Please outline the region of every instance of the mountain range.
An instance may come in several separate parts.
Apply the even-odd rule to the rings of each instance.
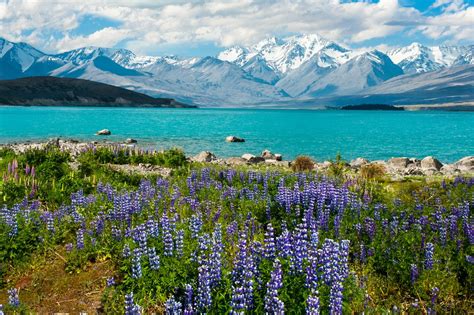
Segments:
[[[138,56],[128,49],[85,47],[57,54],[47,54],[25,43],[14,43],[0,38],[0,80],[37,76],[49,76],[92,80],[129,89],[156,97],[172,98],[185,103],[203,106],[225,106],[262,105],[300,103],[319,105],[331,105],[345,103],[389,102],[396,104],[405,104],[459,102],[474,102],[474,46],[425,46],[418,43],[384,52],[376,50],[365,51],[351,49],[315,34],[308,34],[279,39],[274,36],[249,47],[235,46],[223,51],[217,56],[182,58],[174,56]]]

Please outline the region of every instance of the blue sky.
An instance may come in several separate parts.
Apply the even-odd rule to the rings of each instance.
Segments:
[[[338,0],[225,0],[219,1],[195,0],[191,1],[145,0],[126,1],[122,0],[57,1],[53,0],[46,1],[24,0],[0,0],[0,36],[13,41],[25,41],[47,52],[63,51],[89,45],[127,48],[139,54],[193,56],[214,55],[227,47],[235,45],[250,45],[270,36],[282,37],[302,33],[316,33],[350,47],[359,48],[368,47],[387,48],[407,45],[415,41],[430,45],[445,44],[473,44],[474,32],[474,0],[368,0],[364,1]]]

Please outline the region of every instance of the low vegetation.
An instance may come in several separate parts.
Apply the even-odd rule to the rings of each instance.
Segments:
[[[207,313],[211,314],[242,313],[296,314],[405,313],[468,313],[473,309],[474,263],[474,234],[473,217],[474,179],[462,177],[428,181],[424,178],[403,182],[391,182],[377,166],[364,166],[359,174],[349,173],[339,155],[325,173],[314,171],[312,159],[299,157],[291,170],[242,167],[238,169],[190,164],[181,151],[148,152],[90,147],[75,158],[76,168],[69,153],[50,148],[17,154],[10,150],[0,150],[0,303],[5,314],[68,312],[127,314],[150,313],[188,314]],[[137,164],[141,163],[170,167],[174,170],[169,177],[133,175],[112,170],[107,164]]]

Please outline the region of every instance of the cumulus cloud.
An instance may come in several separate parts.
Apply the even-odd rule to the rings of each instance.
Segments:
[[[473,7],[468,5],[462,0],[435,0],[431,9],[442,8],[441,13],[434,16],[426,16],[416,9],[400,5],[398,0],[363,1],[315,0],[205,0],[183,1],[159,0],[112,1],[100,0],[81,1],[77,0],[59,1],[51,0],[47,2],[32,0],[12,0],[5,2],[0,1],[0,35],[12,40],[23,40],[52,51],[64,50],[86,45],[111,46],[122,43],[129,47],[131,42],[143,51],[153,50],[160,45],[207,42],[212,42],[223,47],[239,44],[249,45],[271,35],[284,35],[298,33],[318,33],[326,37],[346,44],[359,43],[370,40],[379,39],[382,44],[384,37],[396,34],[408,29],[419,32],[430,38],[442,37],[448,40],[465,40],[473,37]],[[101,28],[89,34],[79,34],[72,32],[79,27],[81,20],[85,15],[105,18],[120,22],[118,26]]]

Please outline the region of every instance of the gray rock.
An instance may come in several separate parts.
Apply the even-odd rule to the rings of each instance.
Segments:
[[[421,161],[419,159],[415,158],[409,158],[408,164],[412,164],[416,166],[417,167],[421,167]]]
[[[242,159],[247,160],[245,161],[249,161],[251,159],[255,158],[255,155],[253,155],[249,153],[246,153],[242,155]]]
[[[247,160],[248,162],[249,163],[254,164],[258,163],[265,162],[265,159],[261,157],[253,157]]]
[[[111,135],[111,131],[107,129],[104,129],[97,131],[96,135]]]
[[[128,144],[133,144],[138,142],[137,140],[132,138],[127,138],[125,142]]]
[[[236,157],[232,157],[230,158],[229,158],[224,161],[225,165],[232,166],[246,165],[248,161],[242,158]]]
[[[278,161],[282,161],[282,155],[280,154],[276,154],[274,155],[276,160]]]
[[[428,169],[434,169],[437,171],[438,171],[442,168],[443,164],[438,160],[435,158],[431,156],[428,156],[423,159],[422,159],[420,164],[421,168],[425,170]]]
[[[437,169],[433,168],[425,168],[427,169],[423,169],[423,175],[429,176],[441,174]]]
[[[349,163],[351,167],[356,168],[358,168],[364,165],[369,164],[369,162],[368,160],[364,158],[359,157],[353,160]]]
[[[216,156],[212,153],[208,151],[203,151],[191,158],[192,161],[201,163],[208,162],[216,161],[217,160]]]
[[[225,142],[245,142],[245,139],[234,136],[227,136],[225,140],[227,141]]]
[[[388,164],[389,166],[399,170],[401,169],[405,169],[408,165],[409,163],[409,159],[405,157],[401,157],[397,158],[392,158],[388,160]]]
[[[465,157],[454,163],[454,164],[460,171],[467,172],[474,172],[474,156],[467,156],[469,157]]]
[[[442,166],[440,170],[443,174],[448,175],[456,175],[460,173],[461,171],[455,166],[457,165],[451,164],[446,164]]]
[[[414,163],[409,163],[406,168],[400,171],[404,175],[423,175],[423,172],[420,167],[419,167]]]
[[[276,158],[274,154],[270,151],[266,149],[267,150],[265,150],[261,153],[261,157],[265,159],[265,160],[269,159],[270,160],[276,160]]]

